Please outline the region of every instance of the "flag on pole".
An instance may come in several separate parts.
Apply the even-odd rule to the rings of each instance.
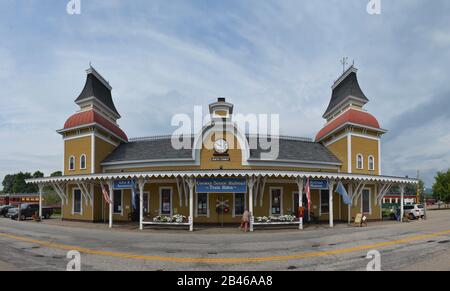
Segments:
[[[111,204],[112,204],[112,202],[109,196],[108,191],[107,192],[105,185],[104,187],[103,183],[100,183],[103,197],[106,203]]]
[[[343,200],[346,205],[352,205],[352,200],[349,196],[341,181],[339,181],[336,191],[338,193],[343,197]]]
[[[308,203],[308,211],[310,214],[311,202],[311,197],[310,184],[310,180],[308,177],[305,187],[305,192],[307,197]]]
[[[132,209],[134,210],[138,209],[137,208],[136,198],[137,194],[136,184],[133,180],[132,189]]]

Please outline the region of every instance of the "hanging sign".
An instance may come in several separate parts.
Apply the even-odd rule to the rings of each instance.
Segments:
[[[247,186],[246,179],[234,178],[201,178],[196,180],[196,192],[199,193],[247,193]]]
[[[328,180],[320,179],[316,179],[318,180],[310,180],[310,188],[313,189],[327,190],[329,189]]]
[[[115,181],[114,182],[114,189],[131,189],[135,188],[135,185],[134,180],[117,180]]]

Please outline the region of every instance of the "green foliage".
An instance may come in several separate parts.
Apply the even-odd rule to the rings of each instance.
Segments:
[[[55,172],[54,172],[49,176],[54,177],[61,177],[63,175],[61,171],[57,171]]]
[[[6,175],[2,183],[4,193],[37,193],[38,189],[36,185],[30,184],[26,184],[25,180],[27,179],[44,177],[44,173],[37,171],[33,174],[27,172],[25,173],[22,172],[15,174]]]
[[[55,190],[46,190],[43,196],[44,197],[45,205],[56,205],[61,203],[61,199],[59,197],[54,191]]]
[[[435,178],[435,182],[433,186],[433,188],[434,198],[438,200],[442,201],[446,203],[450,203],[450,170],[446,171],[448,172],[438,172]]]

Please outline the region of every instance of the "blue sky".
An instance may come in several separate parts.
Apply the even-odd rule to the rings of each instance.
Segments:
[[[0,4],[0,102],[0,179],[8,173],[41,169],[47,174],[62,167],[62,140],[56,132],[78,108],[73,102],[84,85],[86,69],[90,62],[111,82],[116,105],[123,118],[118,122],[130,137],[169,133],[173,131],[169,123],[174,113],[191,113],[194,105],[206,105],[219,96],[225,96],[235,104],[237,113],[279,113],[281,117],[281,130],[283,134],[313,137],[325,122],[321,117],[329,101],[332,83],[342,71],[339,61],[344,55],[354,59],[359,70],[359,82],[370,101],[366,108],[378,118],[383,128],[390,130],[383,140],[383,170],[385,174],[415,176],[416,169],[420,169],[429,187],[437,170],[448,170],[450,163],[450,81],[450,0],[382,0],[382,15],[369,15],[366,11],[367,0],[326,1],[274,0],[226,0],[172,0],[168,1],[82,0],[82,15],[69,16],[66,12],[67,0],[2,0]]]

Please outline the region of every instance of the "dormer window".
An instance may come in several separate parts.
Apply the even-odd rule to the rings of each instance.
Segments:
[[[375,161],[373,156],[369,156],[368,160],[368,164],[369,170],[374,171],[375,169]]]
[[[75,157],[73,156],[72,155],[69,159],[69,170],[71,171],[75,170]]]
[[[86,156],[84,153],[82,156],[81,154],[80,161],[80,169],[85,170],[86,168]]]
[[[359,170],[363,169],[364,165],[363,164],[363,156],[362,154],[358,154],[357,157],[357,169],[361,169]]]
[[[231,119],[231,115],[233,114],[233,104],[226,102],[226,98],[218,98],[217,102],[213,103],[209,105],[210,113],[212,119]]]

